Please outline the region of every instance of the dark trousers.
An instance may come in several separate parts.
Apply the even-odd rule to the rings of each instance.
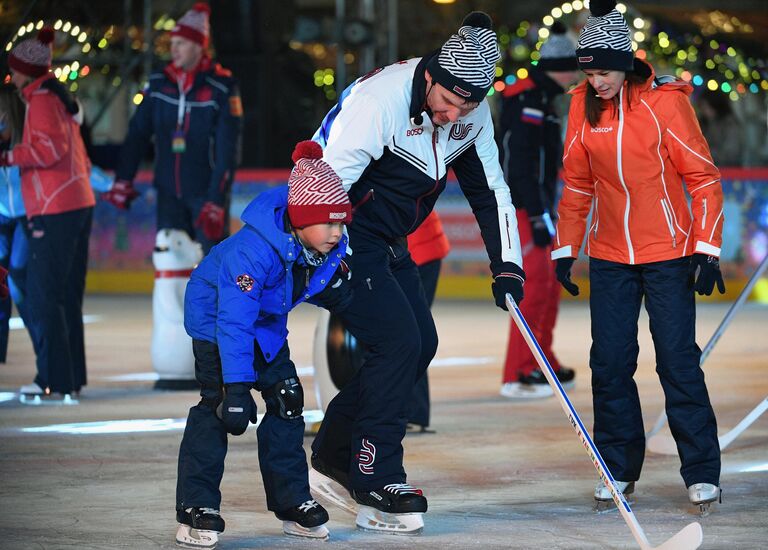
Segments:
[[[221,420],[215,414],[216,406],[221,402],[223,382],[218,345],[194,338],[195,374],[201,385],[201,402],[190,409],[179,453],[176,505],[177,510],[195,507],[220,508],[221,498],[220,488],[228,445],[228,435]],[[307,460],[303,447],[304,417],[287,420],[267,411],[257,429],[259,463],[269,511],[283,511],[310,500]],[[270,364],[265,363],[259,348],[255,346],[254,368],[258,379],[254,387],[261,392],[284,380],[297,377],[295,366],[291,360],[287,342]]]
[[[409,405],[408,418],[409,423],[421,426],[429,426],[430,420],[430,401],[428,375],[426,370],[417,380],[416,384],[412,393],[411,401]],[[435,260],[418,266],[418,271],[428,305],[431,307],[434,300],[441,267],[441,260]]]
[[[644,297],[656,354],[656,368],[665,396],[669,425],[676,442],[682,465],[680,471],[687,487],[695,483],[719,484],[720,468],[720,453],[715,416],[710,402],[702,370],[699,365],[701,352],[695,341],[695,300],[688,274],[690,258],[635,265],[621,264],[592,258],[590,262],[590,301],[592,336],[593,342],[590,354],[594,412],[594,440],[614,477],[623,481],[639,480],[645,452],[645,437],[638,392],[633,376],[637,368],[638,347],[637,336],[640,305]]]
[[[9,218],[0,214],[0,264],[8,270],[8,283],[11,299],[0,301],[0,362],[5,362],[7,353],[9,333],[9,320],[12,309],[12,302],[15,304],[31,338],[36,354],[37,352],[37,344],[35,334],[35,325],[26,299],[27,295],[27,267],[29,254],[27,237],[25,231],[26,217]]]
[[[28,294],[27,299],[28,309],[35,317],[37,348],[37,375],[34,381],[43,388],[48,387],[54,392],[67,393],[78,390],[87,383],[82,307],[87,267],[89,238],[91,230],[93,207],[57,214],[37,216],[30,219],[27,229],[29,252],[27,275]]]
[[[405,482],[402,441],[406,430],[408,407],[416,380],[425,372],[437,349],[437,335],[417,269],[407,250],[405,239],[392,243],[350,230],[350,241],[353,253],[349,258],[354,296],[351,306],[341,314],[345,326],[353,336],[368,347],[362,366],[329,404],[319,431],[312,445],[313,452],[333,467],[349,473],[349,488],[359,490],[379,489],[387,484]]]
[[[178,197],[161,189],[157,189],[157,229],[176,229],[186,231],[191,238],[201,244],[204,254],[207,254],[214,245],[229,236],[229,205],[230,201],[228,197],[224,206],[225,215],[224,230],[220,240],[211,240],[206,237],[200,226],[196,226],[195,223],[207,199],[203,196],[191,197]]]

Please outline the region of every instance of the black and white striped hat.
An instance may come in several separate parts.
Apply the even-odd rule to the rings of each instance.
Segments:
[[[466,17],[457,33],[452,35],[441,48],[440,53],[432,58],[428,63],[427,68],[433,80],[457,95],[471,102],[481,102],[486,96],[495,78],[496,64],[501,57],[495,33],[492,29],[492,22],[489,16],[482,12],[472,12]]]
[[[616,8],[616,0],[592,0],[590,4],[591,15],[582,29],[579,36],[576,52],[577,59],[580,69],[597,69],[627,71],[633,71],[634,54],[629,29],[623,16]]]

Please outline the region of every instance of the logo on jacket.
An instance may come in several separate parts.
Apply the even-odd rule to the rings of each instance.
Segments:
[[[411,136],[417,136],[422,134],[424,130],[423,131],[423,127],[419,127],[407,130],[406,131],[406,136],[410,137]]]
[[[460,141],[466,138],[473,127],[472,123],[467,124],[461,123],[457,123],[452,126],[449,135],[449,142],[452,138],[455,141]]]
[[[242,274],[236,278],[236,282],[239,288],[243,292],[249,292],[253,287],[254,283],[254,279],[250,276],[246,274]]]
[[[376,449],[373,443],[366,439],[362,439],[362,444],[361,449],[357,456],[359,463],[359,470],[366,475],[372,475],[374,472],[373,464],[375,459]]]
[[[611,126],[607,127],[591,127],[590,129],[591,133],[607,133],[612,132],[614,128]]]

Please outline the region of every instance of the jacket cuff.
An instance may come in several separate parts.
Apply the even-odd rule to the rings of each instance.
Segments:
[[[694,252],[698,253],[702,253],[719,258],[721,252],[721,248],[712,245],[703,241],[697,241]]]
[[[570,245],[555,249],[551,253],[551,260],[556,260],[561,258],[572,257],[576,257],[573,251],[573,247]]]

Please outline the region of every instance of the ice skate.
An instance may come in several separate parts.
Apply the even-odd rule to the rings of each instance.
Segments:
[[[594,510],[599,513],[602,513],[613,509],[614,502],[610,491],[602,480],[597,483],[594,494],[595,504]],[[634,494],[635,482],[628,482],[615,480],[616,486],[624,495],[628,500],[630,494]]]
[[[560,370],[556,371],[556,375],[558,380],[563,388],[567,390],[573,389],[575,386],[575,370],[567,367],[561,366]]]
[[[329,519],[327,511],[318,503],[312,499],[297,506],[284,511],[275,513],[276,517],[283,521],[283,530],[287,535],[324,540],[329,539],[329,532],[325,524]]]
[[[210,549],[216,548],[218,541],[218,534],[224,531],[225,523],[218,510],[210,508],[189,508],[185,510],[177,511],[177,519],[179,526],[176,535],[176,544],[181,547],[199,549],[199,548]]]
[[[688,487],[688,494],[690,502],[699,507],[699,514],[703,517],[709,515],[711,504],[716,501],[722,502],[722,490],[716,485],[705,483],[697,483]]]
[[[427,510],[427,499],[423,496],[422,491],[407,484],[389,484],[378,490],[370,491],[352,491],[353,496],[359,505],[356,521],[357,526],[361,529],[392,534],[407,535],[418,535],[424,529],[423,515]]]
[[[71,394],[63,394],[51,392],[50,388],[43,388],[35,382],[22,386],[19,390],[19,399],[21,403],[29,405],[75,405],[80,402]]]
[[[357,514],[357,506],[349,492],[342,483],[344,477],[342,473],[335,471],[314,453],[311,458],[312,467],[309,472],[309,482],[312,492],[326,502],[339,507],[353,514]]]

